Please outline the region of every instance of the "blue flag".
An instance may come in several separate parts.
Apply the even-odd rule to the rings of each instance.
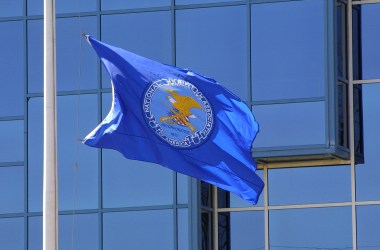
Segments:
[[[111,110],[104,120],[83,140],[85,144],[93,147],[114,149],[123,154],[126,158],[160,164],[173,170],[196,178],[236,194],[251,203],[256,204],[264,185],[262,180],[255,173],[256,165],[252,158],[251,151],[251,146],[258,131],[258,125],[247,105],[238,97],[214,80],[188,70],[162,64],[113,46],[108,45],[89,36],[87,38],[106,68],[111,78],[113,93],[113,100]]]

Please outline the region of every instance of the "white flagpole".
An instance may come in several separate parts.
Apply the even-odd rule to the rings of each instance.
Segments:
[[[57,178],[57,144],[56,121],[56,49],[55,26],[55,7],[54,0],[44,0],[44,159],[43,182],[43,250],[58,250],[58,211]]]

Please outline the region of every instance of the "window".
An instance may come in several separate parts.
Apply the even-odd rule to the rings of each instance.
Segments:
[[[97,95],[83,95],[79,96],[59,96],[57,99],[58,145],[58,170],[59,210],[72,210],[74,206],[74,201],[76,200],[76,209],[93,208],[98,208],[98,150],[84,145],[79,141],[97,125]],[[42,98],[32,98],[29,102],[29,117],[28,130],[34,133],[28,133],[28,148],[29,160],[28,164],[29,190],[29,211],[42,211],[42,188],[43,146],[42,142],[43,138],[43,117]],[[76,198],[74,196],[74,183],[76,183]],[[76,160],[78,164],[76,169]]]
[[[173,210],[149,210],[147,211],[137,211],[123,212],[105,213],[103,216],[103,223],[104,227],[103,232],[103,248],[106,249],[120,250],[129,249],[155,249],[159,246],[160,249],[168,249],[166,250],[174,249],[173,232]]]
[[[24,77],[25,73],[24,64],[24,57],[25,52],[24,48],[23,21],[12,21],[10,22],[0,22],[0,31],[1,35],[0,44],[0,98],[0,107],[7,107],[0,109],[0,117],[5,116],[19,116],[24,114],[24,107],[23,103],[24,97]],[[3,10],[0,6],[1,12]]]
[[[88,16],[90,17],[72,18],[58,18],[56,21],[56,33],[57,45],[56,49],[57,57],[57,91],[76,91],[88,89],[96,89],[98,85],[97,63],[96,54],[84,38],[80,34],[82,28],[85,33],[95,37],[97,36],[96,27],[96,17]],[[28,23],[28,84],[28,93],[43,93],[43,20],[29,20]]]
[[[234,6],[232,7],[208,8],[181,10],[176,10],[176,61],[177,66],[190,69],[200,74],[205,75],[216,80],[237,95],[244,101],[249,101],[249,91],[247,65],[247,36],[246,31],[247,25],[246,14],[246,8],[243,6]]]

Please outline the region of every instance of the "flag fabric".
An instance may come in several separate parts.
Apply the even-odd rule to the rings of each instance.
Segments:
[[[113,93],[112,108],[104,120],[90,133],[84,139],[83,143],[91,147],[114,149],[123,154],[126,158],[160,164],[175,171],[188,175],[234,193],[251,203],[256,204],[264,185],[259,176],[255,173],[256,164],[252,158],[251,147],[259,128],[248,106],[238,97],[214,80],[203,76],[189,70],[163,64],[107,44],[88,36],[86,37],[101,60],[110,75]]]

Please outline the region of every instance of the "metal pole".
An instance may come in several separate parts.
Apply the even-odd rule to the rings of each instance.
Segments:
[[[355,144],[354,137],[355,133],[354,128],[354,102],[353,97],[354,93],[353,86],[353,34],[352,27],[353,29],[352,10],[352,0],[349,0],[347,3],[348,38],[348,77],[349,83],[348,87],[349,113],[349,144],[350,154],[351,176],[351,186],[352,208],[352,238],[353,250],[357,250],[356,212],[356,189],[355,166]]]
[[[56,58],[55,19],[55,7],[54,0],[44,0],[44,159],[43,182],[43,250],[54,250],[58,249],[58,213],[57,190],[57,149],[56,116]]]

